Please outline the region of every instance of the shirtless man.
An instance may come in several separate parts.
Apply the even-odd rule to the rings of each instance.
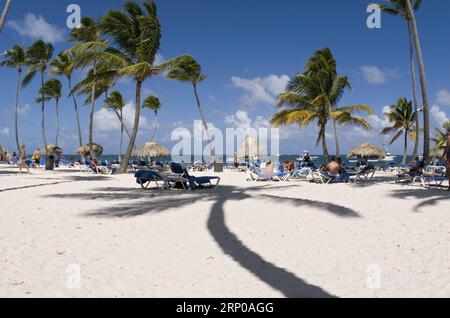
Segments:
[[[331,157],[331,158],[328,164],[325,166],[324,171],[329,173],[332,175],[339,175],[341,172],[341,167],[339,163],[337,162],[335,157]]]

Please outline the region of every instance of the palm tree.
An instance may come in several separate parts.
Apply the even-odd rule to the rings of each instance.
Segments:
[[[152,76],[160,73],[175,61],[169,61],[157,67],[154,66],[155,58],[160,45],[161,29],[157,13],[156,5],[152,2],[147,1],[143,3],[144,10],[136,2],[129,1],[124,4],[124,12],[113,10],[100,19],[100,28],[104,34],[110,38],[116,47],[111,46],[107,43],[91,42],[78,45],[76,49],[78,53],[76,60],[77,66],[84,68],[93,63],[102,63],[107,71],[95,75],[99,77],[109,76],[121,77],[125,76],[133,78],[135,85],[135,113],[133,130],[124,159],[118,172],[122,173],[126,172],[135,143],[139,127],[141,107],[141,92],[144,82]]]
[[[121,124],[121,131],[119,147],[119,154],[118,159],[120,163],[122,160],[122,153],[123,137],[124,129],[126,128],[123,119],[123,108],[125,107],[125,103],[123,97],[119,91],[114,91],[109,94],[109,96],[105,99],[105,103],[103,107],[113,109],[117,116]],[[128,130],[127,129],[127,133],[130,138],[130,136]]]
[[[329,121],[332,120],[337,124],[344,125],[354,125],[359,126],[365,129],[371,129],[370,124],[364,119],[353,115],[358,112],[364,112],[368,114],[373,114],[373,110],[368,105],[350,105],[338,107],[336,105],[343,95],[345,90],[349,85],[347,78],[337,76],[332,61],[335,59],[324,59],[323,57],[328,54],[322,54],[326,50],[321,50],[308,62],[306,72],[302,74],[297,74],[296,77],[289,82],[285,92],[278,97],[278,104],[281,109],[275,114],[271,121],[276,128],[285,125],[297,125],[304,127],[316,121],[319,128],[319,132],[317,140],[317,145],[322,144],[324,158],[328,161],[330,157],[326,140],[326,128]]]
[[[389,14],[395,15],[399,15],[407,22],[409,37],[410,59],[411,78],[412,82],[413,96],[413,100],[414,108],[417,113],[419,112],[418,101],[417,88],[416,83],[414,55],[414,36],[412,26],[411,19],[407,5],[406,1],[390,0],[391,6],[383,4],[379,4],[379,7],[385,12]],[[414,148],[413,153],[413,159],[417,156],[419,150],[420,132],[420,118],[417,114],[415,123],[416,131],[416,136]],[[421,2],[423,0],[416,0],[414,3],[413,8],[416,12],[420,8]]]
[[[447,142],[447,132],[450,126],[450,121],[446,121],[448,122],[443,123],[442,128],[443,129],[435,128],[435,137],[431,140],[435,143],[435,147],[433,148],[433,152],[435,153],[439,153],[444,149],[445,149]]]
[[[1,33],[6,20],[6,18],[10,9],[12,2],[12,0],[6,0],[6,3],[3,11],[1,16],[0,17],[0,35]]]
[[[74,69],[73,64],[73,58],[74,54],[67,51],[59,54],[50,64],[51,67],[50,74],[61,76],[65,76],[68,82],[68,86],[70,91],[72,91],[72,77]],[[80,122],[80,118],[78,109],[78,105],[76,97],[74,94],[69,94],[72,96],[76,118],[77,128],[78,132],[79,146],[81,147],[83,146],[81,129]],[[82,162],[84,161],[81,155]]]
[[[155,115],[154,126],[154,131],[152,136],[150,140],[152,142],[155,138],[158,125],[157,118],[159,109],[160,110],[162,106],[162,105],[158,97],[154,96],[148,96],[144,101],[142,106],[143,108],[147,108],[154,111]]]
[[[307,64],[307,72],[311,74],[316,74],[324,80],[325,85],[321,87],[326,90],[325,94],[331,97],[328,102],[330,103],[331,108],[335,110],[346,88],[350,90],[352,89],[347,77],[340,77],[337,73],[337,63],[330,49],[326,48],[317,51]],[[333,125],[336,150],[336,157],[340,157],[340,147],[337,126],[337,121],[333,118]]]
[[[192,84],[197,105],[204,128],[206,132],[209,144],[211,144],[211,138],[203,107],[202,107],[199,96],[197,88],[199,83],[203,81],[207,78],[207,75],[202,73],[201,65],[200,65],[190,56],[186,55],[179,58],[176,67],[174,68],[167,74],[167,78],[170,79]]]
[[[57,79],[53,78],[44,83],[43,89],[42,87],[39,93],[43,93],[45,97],[49,100],[53,99],[55,100],[56,112],[56,138],[55,145],[58,146],[59,144],[59,102],[62,95],[62,85],[60,81]]]
[[[391,145],[403,135],[404,135],[404,152],[403,159],[402,163],[406,163],[407,158],[408,142],[408,136],[414,140],[416,138],[414,125],[416,117],[418,113],[413,110],[412,102],[407,100],[406,98],[400,98],[395,104],[390,106],[390,111],[385,113],[385,115],[388,119],[392,126],[384,128],[381,133],[382,135],[395,134],[390,143]]]
[[[71,33],[70,41],[74,42],[85,43],[106,43],[101,38],[101,33],[97,22],[89,17],[83,17],[79,27],[73,29]],[[93,150],[93,132],[94,118],[95,106],[96,86],[94,82],[90,87],[91,105],[89,119],[89,131],[88,142],[90,149],[90,157],[93,158],[95,154]],[[96,74],[97,69],[96,64],[99,60],[93,60],[91,64],[93,65],[92,69],[88,75],[92,77],[92,76]],[[77,52],[73,47],[69,52]]]
[[[47,43],[42,40],[38,40],[33,43],[26,53],[26,65],[29,66],[22,83],[25,88],[29,84],[38,72],[40,74],[41,84],[41,89],[44,87],[45,75],[47,71],[48,64],[52,58],[54,49],[51,43]],[[48,147],[45,131],[45,102],[48,100],[45,96],[44,92],[40,89],[41,97],[36,101],[41,104],[41,123],[42,135],[44,146],[45,151],[46,149],[46,154],[48,154]]]
[[[411,29],[412,29],[417,56],[419,69],[420,79],[422,94],[423,103],[424,123],[423,127],[424,131],[424,158],[428,161],[430,157],[430,119],[429,108],[428,93],[426,81],[426,75],[421,45],[418,31],[417,22],[415,17],[414,8],[410,0],[404,0],[406,2],[411,22]]]
[[[26,60],[26,53],[23,48],[19,45],[15,45],[11,50],[7,51],[3,61],[0,64],[0,66],[4,66],[12,68],[17,68],[18,73],[16,89],[16,96],[14,109],[15,133],[16,144],[19,154],[20,150],[20,146],[18,126],[18,113],[19,95],[21,79],[23,68],[25,64]]]

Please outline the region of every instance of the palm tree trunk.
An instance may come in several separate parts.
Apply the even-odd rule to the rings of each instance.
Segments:
[[[414,51],[414,38],[411,23],[408,19],[409,42],[410,48],[410,57],[411,71],[411,75],[413,91],[413,101],[414,107],[416,114],[416,124],[415,130],[416,136],[414,148],[412,156],[414,160],[418,155],[420,139],[420,118],[418,109],[418,97],[417,92],[415,72]]]
[[[16,100],[14,110],[15,130],[15,136],[18,153],[20,152],[20,145],[18,127],[18,109],[19,97],[19,93],[21,78],[21,69],[19,69],[18,72],[18,77],[16,89]]]
[[[408,130],[405,130],[404,143],[404,153],[402,163],[405,164],[407,160],[407,156],[408,140]]]
[[[4,9],[0,18],[0,35],[2,31],[2,30],[6,20],[7,15],[10,9],[12,2],[12,0],[6,0],[6,3]]]
[[[47,146],[48,146],[46,137],[45,128],[45,95],[43,92],[41,95],[42,100],[41,111],[41,123],[42,135],[46,156],[48,156],[48,151]],[[41,73],[41,84],[43,88],[44,86],[44,75],[42,71]]]
[[[336,153],[336,158],[339,158],[340,156],[340,147],[338,133],[337,129],[337,125],[336,120],[333,120],[334,131],[335,137]]]
[[[59,101],[60,100],[56,99],[56,140],[55,145],[58,146],[59,138]]]
[[[93,124],[94,118],[95,102],[96,84],[95,86],[95,82],[92,87],[91,96],[91,107],[90,111],[89,130],[89,145],[90,159],[94,158],[93,147]],[[93,70],[95,76],[96,75],[96,71],[95,66]]]
[[[197,85],[195,84],[193,84],[195,98],[196,98],[198,108],[203,125],[207,135],[208,140],[208,144],[212,147],[211,142],[212,144],[212,141],[208,126],[203,108],[201,105],[201,104],[197,89]],[[215,154],[212,153],[213,152],[211,148],[211,154],[214,157]]]
[[[119,173],[126,173],[128,166],[132,153],[136,139],[139,127],[140,116],[141,106],[141,96],[142,82],[138,81],[136,84],[136,96],[135,115],[133,131],[125,154],[124,160],[123,160],[119,169]]]
[[[427,162],[430,158],[430,122],[429,107],[428,94],[426,82],[426,75],[423,57],[417,25],[413,8],[410,0],[406,0],[407,5],[410,17],[411,17],[411,23],[417,55],[419,70],[423,102],[424,124],[424,157]]]
[[[121,110],[120,114],[117,110],[118,109],[114,109],[114,113],[115,112],[118,119],[123,127],[123,129],[128,138],[131,139],[131,135],[128,128],[124,122],[123,119],[123,114]]]
[[[331,159],[330,158],[329,153],[326,140],[326,124],[324,125],[322,125],[320,131],[322,143],[323,153],[323,155],[326,163],[327,162]]]
[[[124,131],[123,116],[123,111],[121,108],[120,113],[121,131],[119,147],[119,152],[118,161],[121,162],[122,162],[122,156],[123,138]],[[117,110],[116,111],[117,113]]]
[[[156,135],[158,124],[157,119],[158,113],[156,110],[155,112],[154,125],[154,129],[153,134],[150,140],[152,143],[154,140]]]
[[[72,94],[73,101],[74,105],[74,109],[76,114],[76,118],[78,134],[79,143],[80,147],[83,147],[82,139],[82,135],[80,123],[80,119],[77,102],[76,98],[74,94]],[[72,92],[72,88],[71,77],[68,77],[69,91]],[[82,163],[84,162],[84,158],[83,154],[80,154],[80,159]]]

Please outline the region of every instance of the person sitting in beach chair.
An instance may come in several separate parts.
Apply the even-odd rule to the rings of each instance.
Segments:
[[[188,180],[190,190],[191,189],[203,188],[206,186],[212,188],[213,188],[219,185],[221,179],[220,177],[212,176],[205,176],[199,177],[191,176],[188,171],[183,165],[175,163],[170,163],[170,167],[173,173],[182,177]],[[212,180],[216,180],[216,184],[213,184]]]
[[[41,157],[39,149],[36,149],[33,154],[32,158],[31,158],[34,163],[34,167],[36,168],[40,168],[40,165]]]
[[[340,162],[343,162],[339,159],[336,159],[333,155],[330,160],[320,171],[313,174],[313,182],[319,181],[324,184],[339,183],[343,182],[347,184],[350,180],[350,178],[354,174],[347,174],[344,169]]]

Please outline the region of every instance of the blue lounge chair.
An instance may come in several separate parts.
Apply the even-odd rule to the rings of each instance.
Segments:
[[[170,163],[170,166],[173,173],[187,179],[189,186],[190,189],[202,188],[206,186],[213,187],[215,187],[219,185],[220,181],[220,177],[215,177],[205,176],[199,177],[191,176],[187,170],[183,165],[175,163]],[[214,179],[216,182],[214,185],[212,182]]]
[[[169,189],[173,188],[177,185],[181,185],[183,189],[187,190],[187,185],[188,180],[178,175],[171,175],[163,174],[157,171],[151,170],[142,170],[135,173],[136,182],[141,185],[142,189],[148,189],[148,188],[152,182],[155,182],[157,189]],[[162,187],[160,187],[160,182],[164,183]]]
[[[260,169],[253,169],[251,170],[247,170],[247,175],[249,176],[249,180],[254,182],[261,181],[274,181],[272,180],[279,181],[287,181],[287,179],[292,175],[289,173],[281,172],[269,174],[267,173],[261,172]]]
[[[318,176],[320,181],[324,184],[341,183],[346,183],[350,182],[350,178],[356,176],[356,174],[346,173],[347,174],[337,175],[332,175],[328,173],[323,172],[319,171],[321,172],[315,172],[314,175]]]

